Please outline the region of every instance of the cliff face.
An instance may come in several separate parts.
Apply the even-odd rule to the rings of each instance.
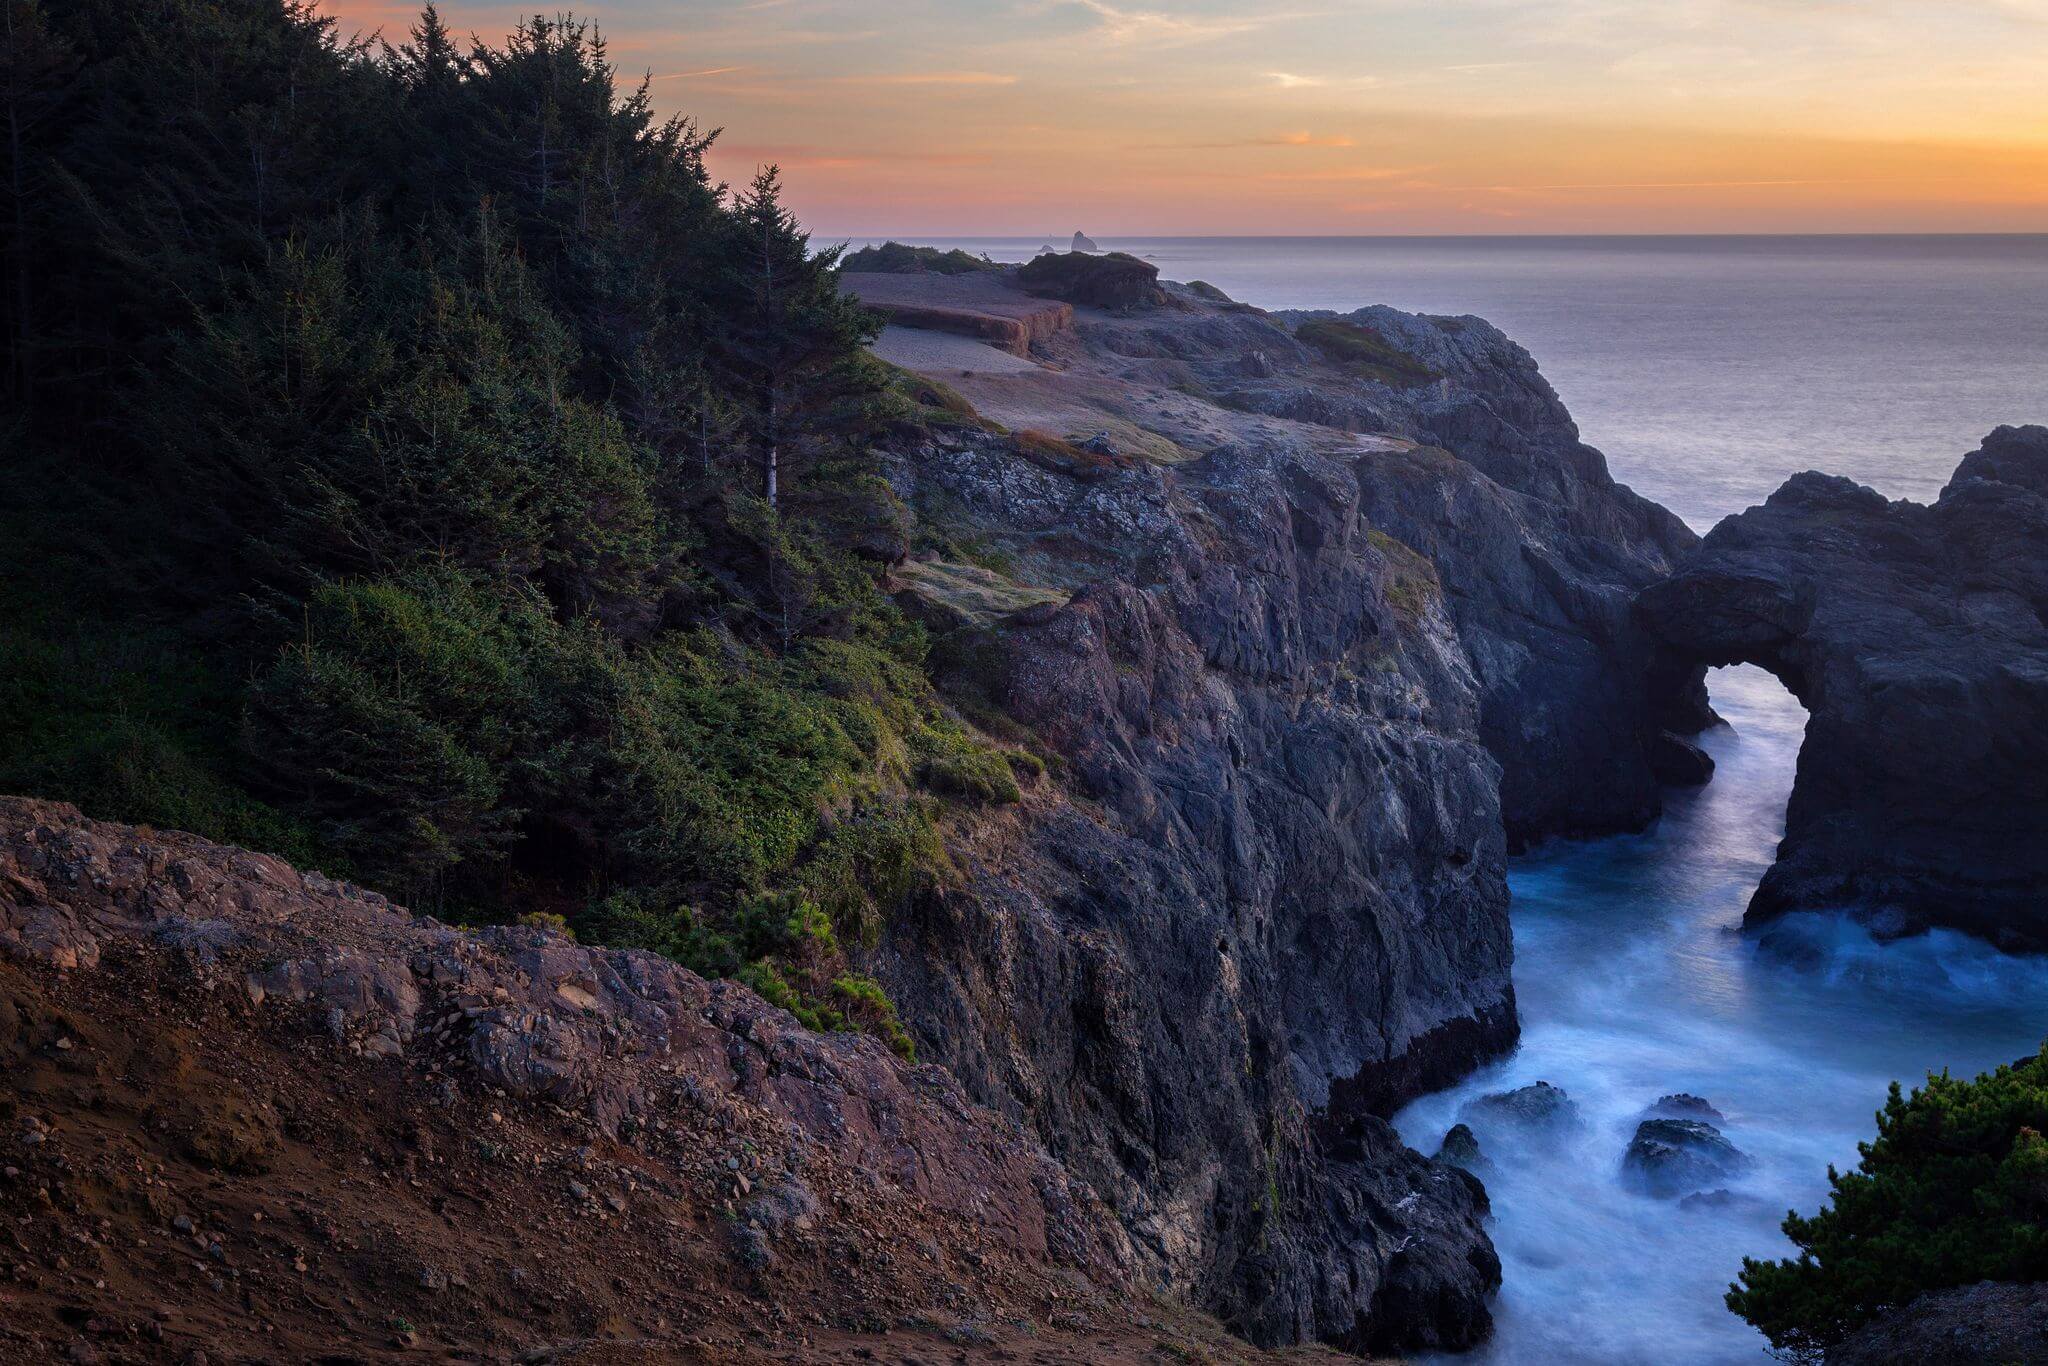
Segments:
[[[1461,1174],[1403,1149],[1382,1117],[1410,1096],[1450,1080],[1514,1041],[1501,769],[1511,767],[1520,834],[1634,823],[1654,812],[1656,723],[1639,694],[1648,651],[1626,603],[1689,538],[1673,520],[1610,482],[1526,357],[1485,324],[1375,316],[1395,351],[1435,377],[1392,383],[1341,368],[1269,316],[1173,286],[1166,306],[1122,315],[1078,309],[1075,330],[1040,348],[1044,374],[952,378],[982,411],[1013,426],[1095,435],[1088,464],[1020,458],[1019,442],[971,432],[937,438],[903,458],[893,476],[903,500],[1040,603],[993,621],[929,591],[933,567],[918,569],[906,598],[954,633],[941,644],[949,689],[1029,733],[1064,779],[1018,820],[989,824],[962,854],[967,884],[894,925],[878,966],[920,1039],[982,1099],[1019,1115],[1117,1210],[1152,1272],[1262,1342],[1315,1338],[1366,1348],[1467,1345],[1483,1334],[1498,1267],[1479,1222],[1484,1196]]]
[[[1681,667],[1746,661],[1771,669],[1811,713],[1779,853],[1750,904],[1752,922],[1792,910],[1849,907],[1890,933],[1953,925],[2010,948],[2048,949],[2048,789],[2041,776],[2048,759],[2048,428],[1998,428],[1966,459],[1935,504],[1893,501],[1844,479],[1806,472],[1790,480],[1763,505],[1722,521],[1675,576],[1643,592],[1638,612]]]
[[[1501,801],[1512,846],[1554,835],[1595,834],[1640,828],[1658,813],[1663,783],[1703,781],[1712,762],[1686,740],[1711,718],[1698,674],[1653,675],[1653,644],[1629,611],[1634,594],[1669,573],[1698,540],[1673,513],[1614,482],[1599,451],[1583,443],[1567,411],[1528,353],[1483,319],[1416,316],[1377,306],[1345,315],[1289,314],[1291,320],[1322,318],[1361,329],[1414,360],[1432,379],[1383,392],[1376,404],[1381,429],[1406,435],[1419,444],[1371,463],[1365,479],[1370,518],[1426,555],[1436,567],[1480,692],[1480,737],[1502,766]]]

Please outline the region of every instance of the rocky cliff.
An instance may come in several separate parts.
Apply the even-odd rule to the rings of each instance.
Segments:
[[[1652,643],[1629,613],[1634,594],[1669,573],[1698,540],[1674,514],[1613,481],[1601,452],[1581,442],[1576,425],[1530,355],[1483,318],[1418,316],[1376,306],[1344,315],[1305,313],[1282,316],[1323,329],[1304,332],[1340,363],[1362,364],[1346,341],[1404,358],[1410,369],[1373,388],[1370,409],[1354,416],[1416,443],[1373,463],[1365,483],[1371,520],[1424,554],[1436,568],[1479,689],[1481,738],[1502,766],[1502,808],[1512,845],[1548,837],[1640,829],[1659,812],[1662,785],[1704,781],[1712,762],[1686,738],[1711,719],[1698,675],[1653,676]]]
[[[2011,948],[2048,949],[2048,635],[2048,429],[2001,427],[1965,458],[1935,504],[1893,501],[1844,479],[1809,472],[1793,477],[1763,505],[1721,522],[1675,576],[1643,592],[1637,610],[1680,668],[1743,661],[1760,664],[1780,677],[1811,713],[1779,853],[1750,904],[1752,922],[1792,910],[1851,907],[1885,933],[1952,925]]]
[[[943,433],[904,454],[891,477],[933,542],[903,573],[904,599],[940,628],[944,682],[970,713],[1039,747],[1060,780],[1017,819],[989,823],[963,846],[964,885],[894,923],[877,965],[920,1040],[983,1100],[1017,1115],[1116,1209],[1150,1272],[1261,1342],[1317,1338],[1357,1349],[1468,1345],[1484,1334],[1497,1273],[1476,1182],[1402,1148],[1383,1116],[1514,1041],[1505,871],[1508,837],[1640,823],[1654,812],[1662,718],[1642,697],[1649,645],[1626,605],[1691,539],[1675,521],[1612,483],[1522,351],[1481,322],[1369,313],[1381,366],[1353,368],[1297,335],[1298,328],[1201,288],[1167,286],[1160,305],[1114,311],[1077,307],[1074,327],[1037,346],[1039,373],[948,377],[987,416],[1024,431]]]

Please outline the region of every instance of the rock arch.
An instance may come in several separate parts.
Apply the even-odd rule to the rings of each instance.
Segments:
[[[1724,520],[1675,574],[1638,594],[1634,611],[1660,652],[1655,674],[1677,680],[1702,667],[1751,662],[1770,671],[1806,706],[1810,717],[1778,857],[1751,900],[1750,922],[1801,909],[1849,908],[1883,934],[1952,925],[2012,949],[2048,951],[2048,427],[2001,428],[1963,462],[1936,503],[1894,501],[1845,479],[1813,473],[1797,474],[1763,505]]]

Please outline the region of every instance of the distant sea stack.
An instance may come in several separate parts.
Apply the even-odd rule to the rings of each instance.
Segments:
[[[1073,236],[1070,250],[1078,252],[1096,252],[1101,250],[1097,243],[1077,229]]]

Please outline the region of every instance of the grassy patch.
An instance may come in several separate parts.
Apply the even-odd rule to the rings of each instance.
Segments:
[[[913,593],[960,616],[968,625],[985,626],[1004,616],[1032,606],[1066,602],[1066,594],[1054,590],[1022,584],[997,571],[976,564],[936,561],[907,563],[898,570],[898,577],[908,584]]]
[[[1420,620],[1431,603],[1440,599],[1442,590],[1434,565],[1425,557],[1404,542],[1378,529],[1370,529],[1367,533],[1368,542],[1385,560],[1389,569],[1385,592],[1387,600],[1401,618],[1410,625]]]
[[[1412,387],[1437,381],[1441,375],[1388,343],[1370,328],[1341,319],[1312,319],[1301,324],[1296,330],[1297,339],[1313,347],[1335,365],[1360,378],[1396,387]]]

